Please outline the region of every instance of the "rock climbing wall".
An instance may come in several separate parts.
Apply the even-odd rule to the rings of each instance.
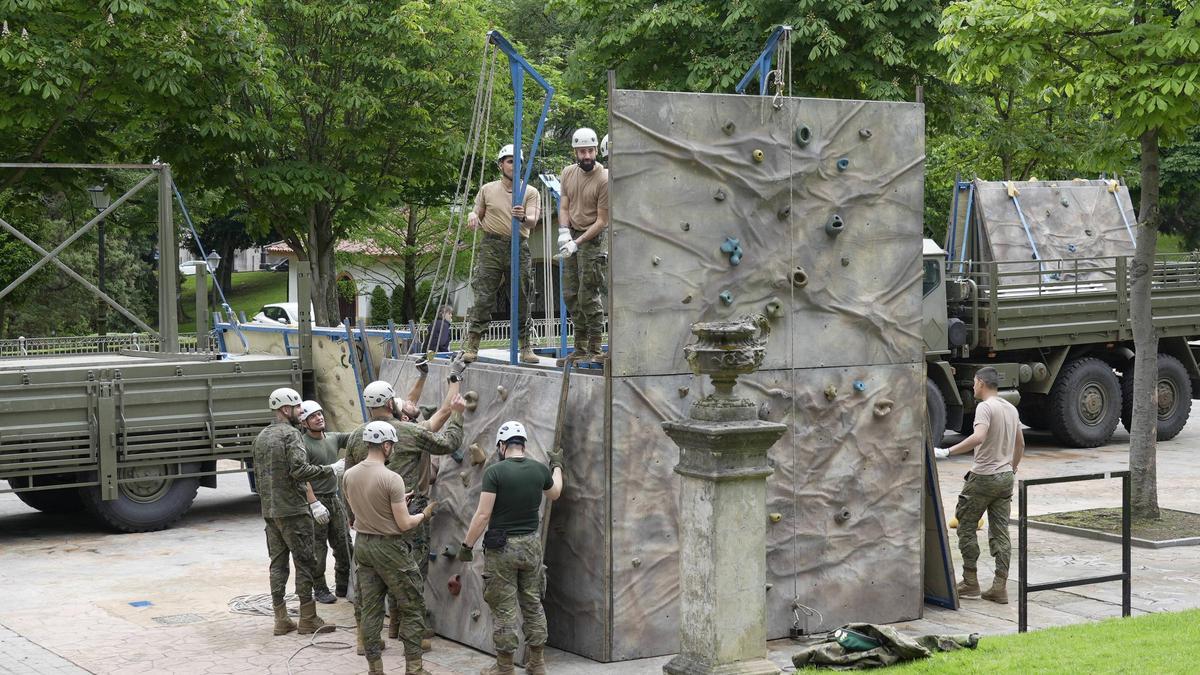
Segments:
[[[916,618],[921,612],[924,367],[920,333],[923,110],[918,104],[784,98],[779,109],[759,97],[616,91],[611,101],[611,133],[619,152],[611,158],[610,367],[605,375],[575,373],[567,409],[567,488],[553,513],[546,558],[551,577],[546,602],[552,645],[604,662],[674,653],[677,648],[679,581],[677,448],[660,429],[661,421],[683,417],[711,384],[691,374],[681,350],[691,339],[689,324],[759,312],[770,316],[772,330],[762,371],[741,379],[740,392],[762,402],[761,415],[790,427],[769,454],[775,470],[768,482],[767,618],[769,638],[786,637],[795,620],[797,603],[818,611],[801,622],[808,631],[828,630],[849,621],[883,622]],[[467,415],[467,441],[490,451],[497,425],[512,417],[532,426],[532,455],[542,458],[553,434],[562,374],[551,370],[476,363],[468,369],[466,385],[480,394],[479,408]],[[439,634],[490,651],[490,618],[482,599],[478,559],[465,574],[462,566],[439,556],[426,591]],[[484,467],[442,459],[433,493],[445,505],[434,522],[434,551],[454,552],[474,510]],[[382,373],[403,392],[417,377],[410,363],[386,361]],[[434,403],[442,397],[444,364],[437,363],[421,403]],[[462,592],[452,597],[446,582],[461,573]]]
[[[974,180],[976,224],[981,232],[979,259],[987,261],[1032,261],[1027,265],[1004,265],[1005,272],[1019,272],[1027,269],[1035,273],[1028,275],[1005,275],[1000,277],[1001,287],[1038,283],[1039,265],[1032,260],[1071,262],[1044,262],[1039,269],[1048,282],[1081,281],[1103,283],[1112,281],[1113,256],[1132,255],[1135,249],[1131,234],[1136,224],[1136,217],[1127,187],[1100,180],[1014,182],[1018,192],[1015,204],[1005,182]],[[1018,203],[1025,220],[1023,225],[1017,207]]]

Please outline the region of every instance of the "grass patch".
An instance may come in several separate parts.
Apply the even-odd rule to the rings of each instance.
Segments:
[[[1156,253],[1184,253],[1189,251],[1184,244],[1183,237],[1179,235],[1160,232],[1157,238],[1156,249]]]
[[[259,271],[233,272],[231,282],[232,288],[223,289],[227,299],[235,311],[245,311],[248,320],[265,304],[287,302],[288,273],[283,272]],[[185,318],[181,320],[179,330],[183,332],[195,332],[195,276],[186,276],[182,283],[180,303]],[[210,305],[210,313],[220,308]],[[211,275],[208,286],[212,287]]]
[[[1125,619],[1116,618],[1090,624],[1057,627],[1021,634],[981,638],[978,649],[936,654],[930,658],[894,667],[888,672],[942,673],[1194,673],[1200,660],[1200,609],[1175,613],[1160,613]]]
[[[1133,537],[1155,541],[1159,541],[1189,537],[1200,537],[1200,514],[1168,509],[1160,509],[1161,518],[1157,520],[1149,519],[1131,518],[1131,533]],[[1121,508],[1096,508],[1090,509],[1033,516],[1030,520],[1095,530],[1117,535],[1121,534]]]

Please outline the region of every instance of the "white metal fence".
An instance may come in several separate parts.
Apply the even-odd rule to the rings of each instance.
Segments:
[[[125,350],[157,352],[161,351],[161,342],[158,336],[146,333],[125,333],[102,335],[17,338],[0,340],[0,358],[98,353],[115,353]],[[208,349],[198,349],[197,340],[195,333],[180,333],[180,352],[192,353],[212,350],[211,339],[207,345]]]

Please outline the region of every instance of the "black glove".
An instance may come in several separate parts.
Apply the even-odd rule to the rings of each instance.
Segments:
[[[555,451],[551,450],[546,452],[548,459],[550,468],[552,469],[556,468],[562,469],[563,465],[563,453],[561,449]]]
[[[428,363],[428,359],[426,354],[422,354],[418,359],[415,364],[416,369],[422,374],[422,376],[428,375],[429,369]]]
[[[464,542],[463,542],[460,547],[459,551],[457,555],[457,560],[461,562],[469,562],[473,561],[473,549]]]
[[[462,376],[468,365],[466,361],[459,356],[451,362],[450,369],[450,374],[448,378],[448,382],[458,382],[462,380]]]

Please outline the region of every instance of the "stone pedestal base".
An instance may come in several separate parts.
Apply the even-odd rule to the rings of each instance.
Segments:
[[[700,662],[690,657],[681,654],[675,657],[663,667],[664,673],[671,675],[778,675],[781,671],[779,667],[769,660],[764,658],[755,658],[736,662],[717,665]]]

